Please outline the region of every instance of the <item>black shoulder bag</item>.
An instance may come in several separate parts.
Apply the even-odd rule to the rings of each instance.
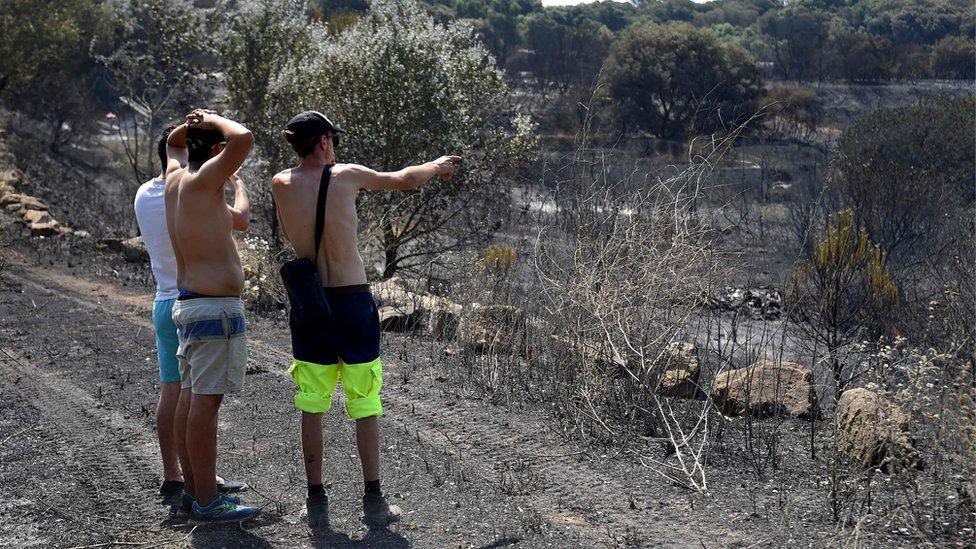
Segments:
[[[313,325],[326,320],[331,317],[331,310],[324,289],[322,280],[317,268],[317,259],[324,230],[324,216],[332,165],[324,169],[321,178],[316,207],[315,234],[314,240],[315,250],[314,259],[300,258],[285,263],[279,271],[290,301],[292,321],[300,325]]]

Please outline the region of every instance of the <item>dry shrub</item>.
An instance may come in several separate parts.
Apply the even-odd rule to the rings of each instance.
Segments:
[[[278,271],[283,261],[279,252],[274,252],[267,240],[256,236],[246,236],[239,246],[239,250],[245,274],[245,281],[242,297],[247,307],[251,310],[268,314],[275,314],[285,309],[287,301],[285,292]]]

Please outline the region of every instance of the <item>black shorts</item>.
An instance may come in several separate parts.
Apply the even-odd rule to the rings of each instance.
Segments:
[[[380,329],[377,306],[367,284],[326,288],[326,294],[331,310],[331,318],[326,322],[316,325],[298,327],[294,318],[290,318],[291,335],[294,359],[321,365],[338,364],[340,361],[347,364],[359,364],[373,361],[379,358]]]

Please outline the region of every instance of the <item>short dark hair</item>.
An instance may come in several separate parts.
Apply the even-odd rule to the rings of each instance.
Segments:
[[[286,134],[286,138],[292,146],[295,151],[301,158],[312,154],[319,143],[322,136],[326,135],[325,132],[317,135],[311,136],[300,140],[289,138]]]
[[[157,151],[161,166],[161,170],[165,171],[166,169],[168,156],[167,153],[167,140],[172,131],[176,129],[177,125],[168,125],[163,131],[160,136],[157,146]]]
[[[188,127],[186,133],[186,141],[188,153],[188,162],[194,164],[200,164],[208,160],[212,157],[212,150],[214,146],[224,141],[222,133],[216,130],[207,130],[199,128]]]

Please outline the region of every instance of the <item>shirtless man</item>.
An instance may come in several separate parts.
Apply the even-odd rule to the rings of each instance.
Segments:
[[[167,228],[164,199],[165,173],[169,157],[176,159],[182,166],[186,166],[185,125],[166,127],[157,144],[157,153],[160,159],[161,171],[158,176],[139,187],[134,200],[134,210],[143,240],[150,257],[152,273],[156,282],[156,293],[152,315],[157,348],[157,354],[161,387],[156,416],[159,447],[162,459],[164,480],[159,490],[164,502],[174,508],[177,515],[187,517],[192,509],[181,507],[181,495],[184,490],[183,476],[178,463],[176,440],[174,433],[175,413],[181,390],[178,357],[178,339],[176,327],[172,320],[172,309],[178,295],[177,274],[177,263]],[[227,184],[233,187],[235,198],[233,207],[227,206],[233,216],[235,230],[247,230],[249,223],[249,201],[243,180],[235,175]],[[225,493],[247,490],[247,484],[216,478],[218,490]],[[177,129],[175,139],[183,144],[170,157],[167,152],[169,137]]]
[[[173,132],[168,140],[168,158],[165,195],[167,224],[177,262],[179,295],[173,309],[173,318],[179,337],[178,359],[180,368],[181,392],[176,414],[177,447],[185,482],[185,497],[191,504],[190,524],[240,521],[257,515],[258,509],[241,505],[238,499],[218,493],[215,481],[216,439],[218,412],[224,394],[240,390],[243,384],[247,358],[244,309],[240,296],[244,280],[243,270],[233,235],[234,215],[224,202],[223,186],[241,167],[253,145],[253,135],[242,125],[207,111],[196,110],[187,116],[185,133]],[[184,143],[187,153],[187,163],[184,168],[173,156]]]
[[[388,505],[380,489],[379,470],[379,429],[377,417],[381,415],[382,366],[379,357],[380,332],[376,305],[370,292],[358,247],[356,198],[360,190],[405,190],[419,187],[435,176],[451,178],[461,157],[445,156],[433,162],[405,168],[395,172],[378,172],[360,165],[335,163],[335,150],[341,130],[318,111],[306,111],[292,118],[285,126],[284,136],[299,156],[298,166],[274,175],[272,188],[281,227],[298,257],[312,259],[317,255],[317,267],[324,284],[332,315],[326,325],[300,326],[291,317],[291,331],[294,362],[289,370],[298,388],[294,405],[302,412],[301,435],[308,485],[307,514],[310,526],[327,519],[327,500],[322,483],[323,441],[322,414],[331,408],[333,391],[341,378],[346,399],[346,412],[356,423],[356,440],[364,477],[363,520],[368,526],[384,526],[399,519],[400,509]],[[326,169],[331,169],[324,215],[324,231],[318,255],[314,245],[314,229],[318,191]]]

